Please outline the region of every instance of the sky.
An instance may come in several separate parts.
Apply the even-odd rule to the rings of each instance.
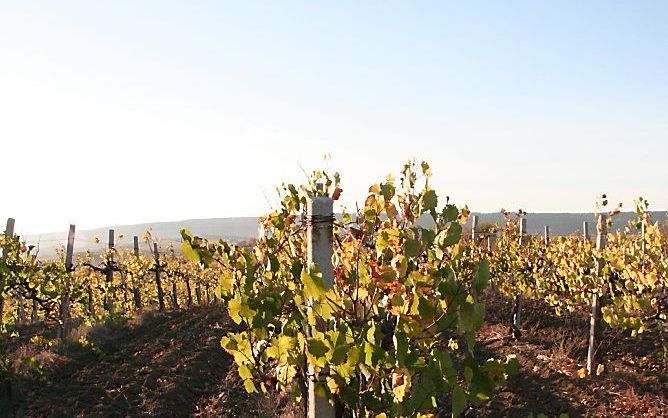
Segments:
[[[343,193],[340,203],[350,208],[365,198],[368,186],[398,172],[408,159],[428,160],[434,172],[432,185],[440,195],[480,213],[522,208],[529,212],[592,211],[601,192],[630,209],[636,196],[648,197],[653,210],[668,209],[668,1],[489,1],[485,2],[313,1],[218,1],[178,2],[164,1],[0,1],[0,128],[1,178],[0,219],[15,217],[17,233],[64,231],[71,222],[81,229],[114,225],[187,219],[261,215],[276,202],[275,187],[284,181],[303,182],[305,171],[327,168],[341,172]]]

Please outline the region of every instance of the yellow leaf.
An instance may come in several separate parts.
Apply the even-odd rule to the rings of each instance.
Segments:
[[[392,375],[392,382],[393,392],[396,398],[400,402],[402,402],[410,390],[411,384],[411,377],[410,372],[406,369],[397,369]]]
[[[597,367],[596,372],[597,375],[601,375],[604,371],[605,370],[605,366],[603,364],[599,364]]]

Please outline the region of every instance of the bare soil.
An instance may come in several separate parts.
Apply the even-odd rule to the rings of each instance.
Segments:
[[[263,417],[302,417],[301,406],[291,404],[285,396],[272,395],[268,397],[246,394],[230,358],[219,346],[220,338],[234,327],[221,306],[207,306],[165,313],[146,312],[125,326],[97,327],[86,331],[95,348],[73,344],[56,347],[36,347],[27,345],[17,349],[17,357],[35,356],[45,365],[42,377],[28,371],[11,387],[17,417]],[[481,355],[503,357],[508,354],[517,354],[522,368],[520,374],[512,377],[486,405],[464,413],[470,417],[525,417],[542,413],[550,417],[565,413],[572,417],[668,417],[668,381],[665,362],[658,355],[665,338],[656,332],[633,338],[622,332],[606,329],[604,343],[600,349],[605,369],[601,376],[581,379],[576,372],[585,365],[589,316],[585,314],[575,314],[557,318],[542,304],[525,302],[523,313],[523,337],[516,341],[510,337],[507,323],[511,309],[510,302],[496,295],[489,295],[486,323],[479,337]],[[0,416],[11,416],[10,408],[1,408]]]

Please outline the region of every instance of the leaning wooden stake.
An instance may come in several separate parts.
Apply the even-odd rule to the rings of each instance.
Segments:
[[[521,302],[522,302],[520,293],[516,293],[512,315],[513,325],[512,323],[514,337],[518,339],[521,334]],[[523,242],[523,237],[526,232],[526,218],[520,218],[519,227],[519,245],[521,249]]]
[[[10,237],[14,236],[15,218],[8,218],[7,220],[5,232],[5,236]],[[4,312],[5,298],[0,291],[0,325],[4,324],[3,320]],[[7,255],[6,253],[7,249],[5,248],[3,251],[3,260]]]
[[[158,248],[158,244],[154,243],[153,249],[154,255],[155,266],[154,268],[157,287],[159,307],[159,311],[165,311],[164,296],[160,275],[160,268],[161,270],[160,264]]]
[[[333,248],[333,201],[330,197],[318,196],[307,199],[307,218],[308,222],[307,235],[307,263],[309,270],[313,262],[319,268],[325,285],[329,288],[333,287],[334,275],[332,262]],[[335,409],[327,400],[316,395],[316,384],[320,377],[315,375],[313,366],[309,365],[307,418],[335,418]]]
[[[594,289],[594,293],[592,297],[592,306],[590,318],[590,327],[589,342],[587,360],[587,371],[590,376],[595,373],[597,366],[596,355],[601,339],[601,330],[600,323],[601,315],[600,296],[598,293],[598,289]],[[607,227],[605,214],[599,214],[597,224],[597,232],[596,249],[599,251],[603,250],[606,246]],[[601,274],[603,266],[603,259],[599,257],[596,262],[596,273],[597,277]]]

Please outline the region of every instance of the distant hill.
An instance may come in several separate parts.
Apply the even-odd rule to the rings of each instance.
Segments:
[[[91,230],[76,230],[75,253],[82,253],[88,250],[97,252],[105,248],[109,229],[115,229],[117,248],[131,248],[134,235],[142,236],[150,228],[154,236],[164,243],[172,242],[176,244],[181,242],[180,230],[184,228],[199,236],[210,239],[222,239],[235,242],[256,238],[258,233],[257,217],[240,217],[236,218],[223,218],[201,219],[104,227]],[[527,233],[532,234],[542,234],[544,226],[548,224],[552,236],[567,235],[581,232],[583,220],[590,222],[590,234],[595,234],[595,219],[593,213],[527,213]],[[57,247],[65,244],[67,232],[28,235],[24,237],[29,244],[40,244],[40,257],[48,258],[53,256]],[[473,213],[479,216],[479,222],[503,225],[504,221],[500,213]],[[614,221],[613,230],[624,225],[636,215],[632,213],[621,213]],[[653,219],[665,224],[668,211],[652,212]],[[142,242],[141,246],[142,252],[149,252],[148,246]],[[95,236],[100,239],[99,245],[94,242]],[[469,217],[468,228],[471,221]]]
[[[544,231],[544,226],[549,226],[551,236],[562,236],[582,232],[584,220],[589,223],[589,233],[593,236],[596,232],[595,222],[596,221],[594,213],[529,213],[525,216],[527,220],[527,233],[531,235],[542,235]],[[486,223],[503,225],[505,222],[500,213],[472,213],[479,216],[479,223]],[[613,223],[612,232],[626,225],[628,221],[636,217],[636,213],[624,212],[614,218]],[[664,211],[652,212],[652,219],[662,224],[666,223],[668,212]],[[467,224],[470,229],[471,217]]]
[[[140,236],[140,246],[142,252],[150,252],[149,247],[141,239],[147,230],[151,229],[153,236],[165,244],[181,242],[180,229],[188,229],[194,234],[209,239],[222,239],[233,242],[237,242],[257,237],[258,232],[257,217],[241,217],[235,218],[198,219],[169,222],[163,222],[103,227],[90,230],[77,230],[75,236],[75,253],[84,253],[87,249],[97,253],[107,247],[108,229],[114,229],[116,247],[123,248],[131,248],[133,244],[133,235]],[[66,245],[67,231],[62,232],[25,235],[26,243],[39,245],[39,256],[45,258],[55,255],[57,246]],[[101,239],[99,245],[94,242],[95,238]],[[180,245],[175,245],[178,249]]]

